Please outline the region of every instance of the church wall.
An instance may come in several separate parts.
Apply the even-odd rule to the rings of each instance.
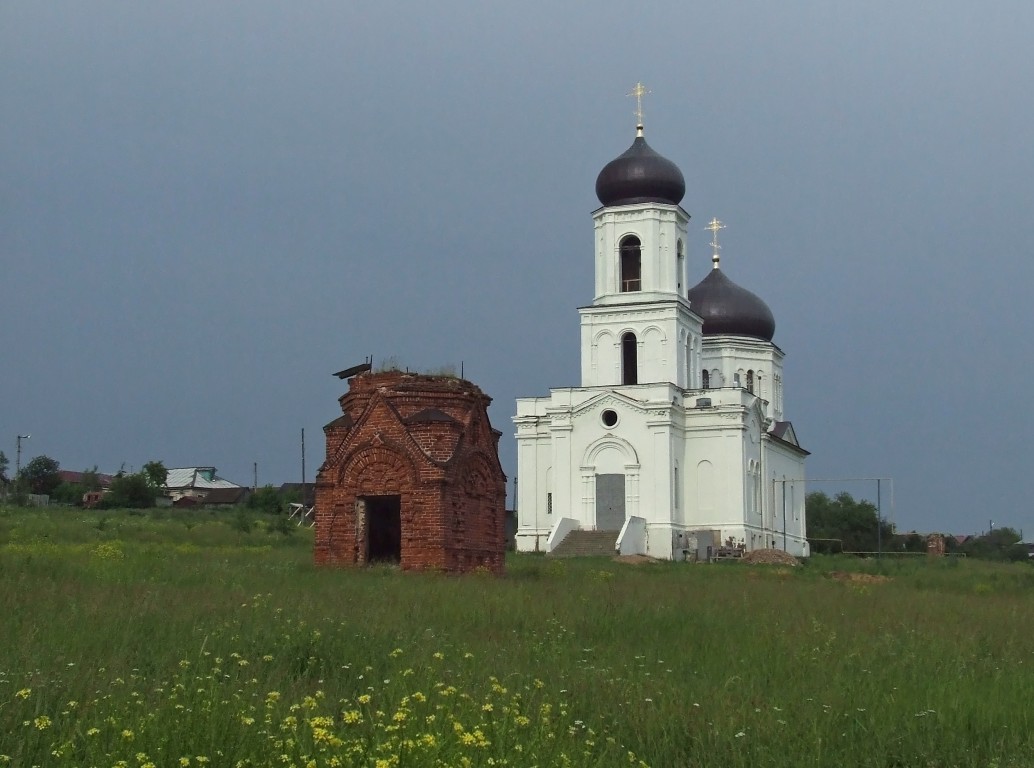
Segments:
[[[806,487],[805,482],[805,457],[792,448],[770,438],[766,443],[765,459],[766,494],[770,510],[770,539],[774,539],[776,548],[783,549],[783,520],[784,498],[786,507],[786,548],[791,554],[807,556],[805,504]]]
[[[549,495],[552,491],[551,479],[552,444],[548,418],[544,415],[551,398],[525,398],[518,400],[517,431],[518,466],[517,473],[517,508],[518,528],[515,542],[519,551],[545,551],[545,542],[551,528],[558,516],[550,511]]]
[[[712,374],[710,386],[716,388],[737,386],[736,379],[739,373],[739,387],[747,387],[747,371],[753,370],[755,374],[755,394],[768,402],[765,415],[775,420],[783,420],[781,385],[783,362],[783,353],[774,344],[744,337],[723,336],[705,339],[702,346],[702,366],[710,371],[718,370],[722,376],[717,380]]]
[[[592,388],[554,390],[551,398],[519,400],[518,437],[519,549],[534,550],[536,530],[544,538],[557,519],[568,516],[585,528],[595,527],[595,475],[611,473],[626,474],[626,516],[638,515],[647,522],[650,555],[669,559],[679,547],[680,532],[720,530],[720,541],[732,536],[750,548],[770,546],[774,535],[782,546],[781,494],[777,520],[771,487],[772,471],[803,477],[803,460],[797,452],[768,440],[759,444],[756,398],[739,389],[685,393],[684,406],[671,408],[671,399],[681,400],[683,393],[670,385],[643,385],[616,390]],[[795,492],[789,534],[790,551],[802,551],[803,495]],[[604,427],[600,417],[607,408],[616,412],[619,420],[613,428]],[[553,494],[552,515],[546,512],[547,485]],[[699,397],[711,399],[710,407],[695,407]],[[548,476],[563,478],[569,481],[552,484]],[[532,426],[529,414],[538,414]]]

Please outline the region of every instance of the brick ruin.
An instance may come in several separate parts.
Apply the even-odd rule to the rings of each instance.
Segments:
[[[482,568],[501,573],[504,567],[505,477],[498,456],[499,431],[492,429],[486,409],[492,400],[474,384],[461,378],[394,372],[361,374],[349,380],[349,391],[339,399],[343,415],[326,426],[327,456],[316,477],[314,560],[317,565],[365,565],[372,562],[396,562],[404,569],[461,572]]]

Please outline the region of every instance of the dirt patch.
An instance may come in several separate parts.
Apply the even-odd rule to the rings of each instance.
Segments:
[[[829,577],[835,580],[847,583],[859,583],[864,584],[883,583],[891,581],[890,577],[882,575],[870,574],[854,572],[847,572],[835,571],[830,573]]]
[[[798,566],[800,563],[797,558],[781,550],[771,549],[759,549],[748,552],[743,557],[741,562],[753,565],[758,564],[788,566],[793,567]]]

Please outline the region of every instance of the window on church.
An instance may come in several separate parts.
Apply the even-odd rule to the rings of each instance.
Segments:
[[[551,515],[553,510],[552,497],[552,493],[547,493],[547,501],[546,505],[547,509],[546,510],[547,515]]]
[[[741,387],[741,376],[739,372],[734,373],[733,382],[734,387]]]
[[[754,393],[754,374],[753,370],[748,370],[746,376],[746,387],[748,391],[752,394]]]
[[[635,334],[628,332],[623,335],[621,340],[622,352],[622,384],[627,385],[633,385],[638,383],[637,358],[637,340]]]
[[[641,290],[641,242],[636,236],[628,236],[622,240],[620,246],[621,292],[632,292]]]
[[[676,276],[677,286],[677,292],[680,296],[682,292],[684,266],[684,260],[683,245],[681,240],[677,240],[677,272]]]
[[[703,389],[710,389],[710,376],[708,370],[703,370],[702,375],[702,383]]]

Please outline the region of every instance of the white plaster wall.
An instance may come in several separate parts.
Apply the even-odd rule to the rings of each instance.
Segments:
[[[770,545],[774,536],[782,549],[782,496],[772,491],[772,478],[796,478],[793,491],[788,491],[787,549],[796,555],[807,551],[804,537],[803,454],[777,441],[760,437],[758,400],[741,388],[686,392],[670,383],[621,387],[585,387],[552,390],[551,397],[518,400],[518,549],[544,548],[544,538],[559,518],[570,518],[583,528],[595,528],[595,475],[600,474],[625,474],[625,517],[642,517],[647,528],[647,551],[653,557],[673,558],[679,534],[717,530],[722,540],[730,535],[752,547]],[[755,465],[761,469],[761,500],[755,504],[755,487],[751,472]],[[610,428],[602,423],[603,410],[614,410],[619,420]],[[553,493],[553,514],[546,514],[546,493]],[[696,408],[699,398],[709,398],[711,406]],[[677,485],[674,469],[679,468]]]
[[[784,549],[783,523],[784,495],[783,488],[785,484],[786,526],[786,550],[795,555],[805,555],[807,551],[805,505],[805,457],[792,448],[773,439],[766,442],[766,494],[769,498],[771,509],[771,538],[775,539],[777,548]]]
[[[551,398],[526,398],[517,401],[517,415],[515,419],[517,427],[517,507],[518,527],[516,535],[516,546],[519,551],[545,551],[546,538],[557,516],[548,514],[547,494],[551,491],[549,484],[550,461],[552,446],[548,420],[544,413]]]
[[[637,516],[626,517],[625,523],[618,537],[617,544],[618,553],[623,556],[642,554],[647,554],[647,529],[645,519]]]
[[[701,321],[688,310],[688,301],[671,298],[651,305],[631,306],[594,306],[579,308],[581,327],[581,387],[618,386],[622,383],[621,339],[628,332],[635,334],[637,341],[638,382],[642,383],[671,383],[681,388],[690,388],[691,383],[699,387],[699,380],[690,379],[690,371],[699,368],[694,341],[701,333]],[[688,361],[679,354],[678,341],[680,337],[687,340],[691,356]]]
[[[686,292],[686,276],[679,277],[678,270],[677,244],[681,239],[685,251],[688,241],[686,230],[689,217],[679,206],[656,204],[641,204],[598,209],[593,215],[595,228],[595,292],[594,303],[624,303],[657,299],[657,294],[677,294]],[[642,250],[642,269],[643,291],[621,293],[619,282],[619,244],[629,234],[639,238]]]
[[[766,414],[771,419],[783,421],[782,393],[777,391],[776,383],[782,379],[784,354],[778,347],[770,342],[738,336],[716,336],[705,338],[702,343],[701,359],[703,367],[711,371],[718,370],[721,375],[719,380],[712,373],[711,388],[734,387],[736,373],[740,374],[740,386],[746,388],[746,372],[751,369],[760,374],[760,386],[755,386],[755,394],[768,402]]]

